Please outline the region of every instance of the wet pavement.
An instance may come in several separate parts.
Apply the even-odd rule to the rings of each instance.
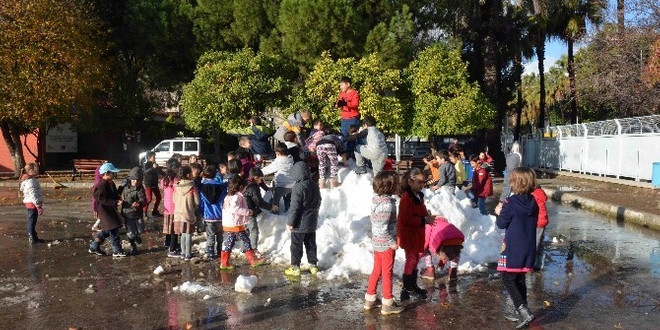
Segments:
[[[349,279],[328,281],[304,273],[296,282],[282,276],[285,265],[267,265],[251,271],[243,258],[237,259],[238,268],[232,272],[219,272],[217,261],[168,259],[162,246],[163,238],[158,232],[160,218],[151,222],[139,255],[120,259],[91,255],[86,252],[92,223],[87,190],[47,190],[48,205],[36,228],[49,243],[28,247],[25,231],[25,209],[17,203],[15,190],[3,188],[0,193],[0,260],[0,317],[2,328],[23,329],[58,329],[70,327],[88,329],[216,329],[231,328],[280,329],[305,328],[326,329],[357,329],[450,328],[454,329],[513,328],[512,324],[503,318],[503,297],[501,284],[493,264],[486,273],[460,275],[456,285],[446,285],[446,278],[422,282],[430,291],[428,299],[405,302],[406,309],[402,314],[384,317],[376,310],[364,313],[362,306],[367,276],[357,275]],[[577,329],[653,329],[660,325],[660,274],[653,278],[651,259],[654,247],[660,246],[660,233],[619,224],[568,206],[549,204],[551,222],[547,231],[545,270],[527,276],[530,307],[537,316],[530,328]],[[239,274],[259,276],[259,283],[251,294],[234,292],[234,284]],[[206,291],[183,293],[173,289],[186,281],[203,284]],[[160,264],[167,272],[157,277],[152,272]],[[395,281],[395,296],[400,292],[400,279]]]

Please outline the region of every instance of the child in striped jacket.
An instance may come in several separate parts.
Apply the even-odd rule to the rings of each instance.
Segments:
[[[372,211],[371,215],[372,229],[372,241],[374,252],[374,267],[369,278],[365,300],[364,309],[369,310],[382,304],[381,315],[387,315],[401,312],[404,308],[394,303],[392,292],[392,281],[395,252],[398,247],[397,242],[397,229],[396,200],[391,196],[398,192],[398,177],[396,173],[391,171],[382,171],[377,174],[372,182],[375,195],[372,200]],[[375,296],[378,282],[382,279],[383,303]]]

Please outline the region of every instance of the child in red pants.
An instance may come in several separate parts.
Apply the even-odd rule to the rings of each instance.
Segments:
[[[378,283],[382,278],[382,289],[383,297],[381,314],[386,315],[403,312],[403,307],[394,303],[392,292],[392,281],[395,252],[398,247],[396,239],[397,228],[396,201],[392,196],[398,191],[398,176],[395,172],[383,171],[377,174],[373,181],[373,187],[375,195],[372,200],[372,211],[371,215],[372,229],[372,241],[374,252],[374,267],[369,279],[365,300],[364,309],[370,310],[381,305],[381,301],[375,296]]]

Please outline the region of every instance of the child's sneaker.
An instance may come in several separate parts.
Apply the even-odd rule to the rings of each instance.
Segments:
[[[152,216],[155,217],[163,217],[163,215],[157,210],[153,210],[152,212]]]
[[[295,266],[291,266],[291,267],[285,270],[285,275],[292,276],[300,276],[300,268]]]
[[[192,257],[189,253],[189,255],[186,255],[184,258],[185,261],[189,261],[193,258]]]
[[[434,280],[435,278],[435,271],[434,267],[426,267],[421,273],[420,277],[424,278],[425,279]]]
[[[364,310],[369,310],[382,306],[382,301],[374,295],[372,295],[366,294],[365,297]],[[374,300],[369,300],[372,299]]]
[[[317,265],[311,265],[309,270],[311,275],[316,275],[319,271],[319,269]]]
[[[90,247],[88,250],[89,253],[91,254],[95,254],[100,256],[104,256],[107,255],[106,253],[99,248],[95,249],[94,249]]]
[[[404,309],[404,308],[405,307],[401,306],[392,299],[385,299],[384,298],[383,303],[381,310],[381,315],[388,315],[401,313]]]
[[[175,251],[169,251],[167,255],[167,257],[174,258],[180,258],[181,256],[181,254],[179,252]]]
[[[113,252],[113,257],[116,258],[122,258],[127,256],[127,254],[123,251],[115,251],[117,252]]]

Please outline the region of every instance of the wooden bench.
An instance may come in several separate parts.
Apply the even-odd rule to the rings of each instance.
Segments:
[[[72,181],[74,181],[76,176],[82,180],[82,173],[94,173],[97,168],[103,164],[107,162],[107,160],[99,159],[72,159],[73,168],[72,177]]]

